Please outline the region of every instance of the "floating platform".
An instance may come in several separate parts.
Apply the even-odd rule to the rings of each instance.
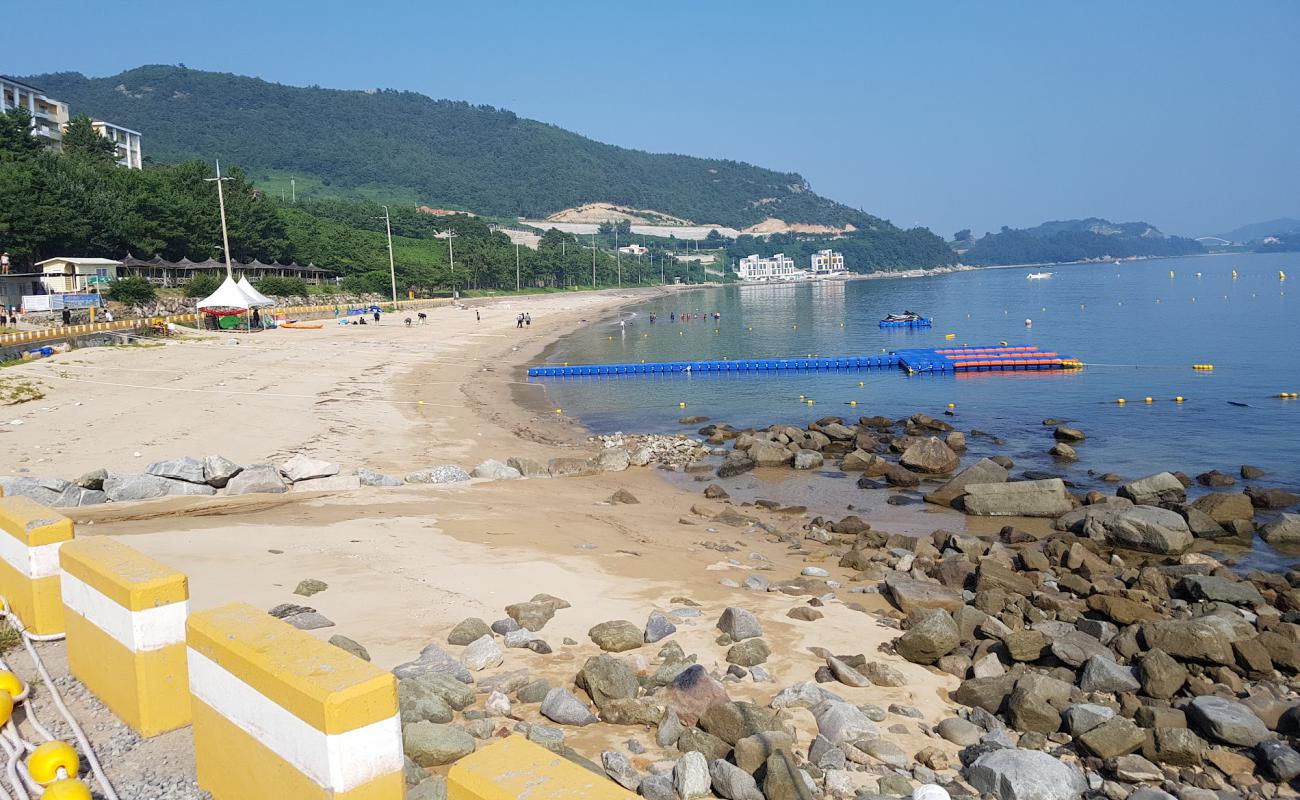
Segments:
[[[900,350],[895,353],[899,358],[901,367],[910,373],[929,372],[965,372],[1078,369],[1084,365],[1081,361],[1049,351],[1041,351],[1035,346],[1000,346],[983,348],[975,347]]]
[[[882,320],[878,323],[880,328],[927,328],[932,327],[932,320],[923,318],[916,320]]]
[[[592,365],[537,366],[528,369],[528,377],[559,377],[776,371],[821,371],[901,368],[911,373],[943,373],[1034,370],[1064,370],[1082,368],[1082,362],[1031,346],[1002,346],[982,348],[973,347],[899,350],[878,356],[861,356],[773,359],[734,359],[711,361],[685,361]]]

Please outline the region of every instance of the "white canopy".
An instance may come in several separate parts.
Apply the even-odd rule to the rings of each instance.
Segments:
[[[197,304],[199,310],[225,311],[236,310],[247,310],[255,306],[256,302],[246,294],[229,275],[215,292]]]
[[[241,290],[249,297],[252,302],[250,307],[273,307],[277,303],[255,289],[245,276],[241,276],[236,285]]]

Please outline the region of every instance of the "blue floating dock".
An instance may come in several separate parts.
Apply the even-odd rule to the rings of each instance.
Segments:
[[[880,328],[930,328],[933,324],[931,319],[920,319],[918,320],[882,320],[878,323]]]
[[[718,373],[776,371],[820,371],[900,368],[910,373],[953,373],[1052,370],[1068,370],[1082,368],[1083,362],[1032,346],[998,346],[994,347],[964,347],[897,350],[884,355],[772,359],[744,359],[634,363],[594,365],[547,365],[528,368],[528,377],[618,376],[627,375]]]

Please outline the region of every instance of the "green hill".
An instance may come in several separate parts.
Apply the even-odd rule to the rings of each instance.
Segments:
[[[1100,217],[1078,220],[1052,221],[1027,229],[1013,229],[1004,226],[999,233],[988,233],[977,240],[962,256],[963,262],[975,265],[990,265],[1052,263],[1111,258],[1190,255],[1203,252],[1201,245],[1194,240],[1165,234],[1150,224],[1143,222],[1113,223]]]
[[[588,202],[607,202],[664,212],[700,223],[744,227],[772,216],[790,222],[898,230],[888,223],[815,194],[802,177],[734,161],[648,153],[600,143],[550,125],[520,117],[507,110],[393,90],[351,91],[282,85],[248,77],[169,66],[145,66],[110,77],[88,78],[72,71],[23,78],[82,112],[143,131],[146,154],[163,163],[218,157],[257,176],[299,176],[302,186],[346,196],[431,204],[498,216],[539,217]]]

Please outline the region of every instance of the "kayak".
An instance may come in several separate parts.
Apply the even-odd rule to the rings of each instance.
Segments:
[[[280,323],[279,327],[283,328],[298,329],[320,329],[323,327],[323,323],[311,323],[291,321],[291,322]]]

